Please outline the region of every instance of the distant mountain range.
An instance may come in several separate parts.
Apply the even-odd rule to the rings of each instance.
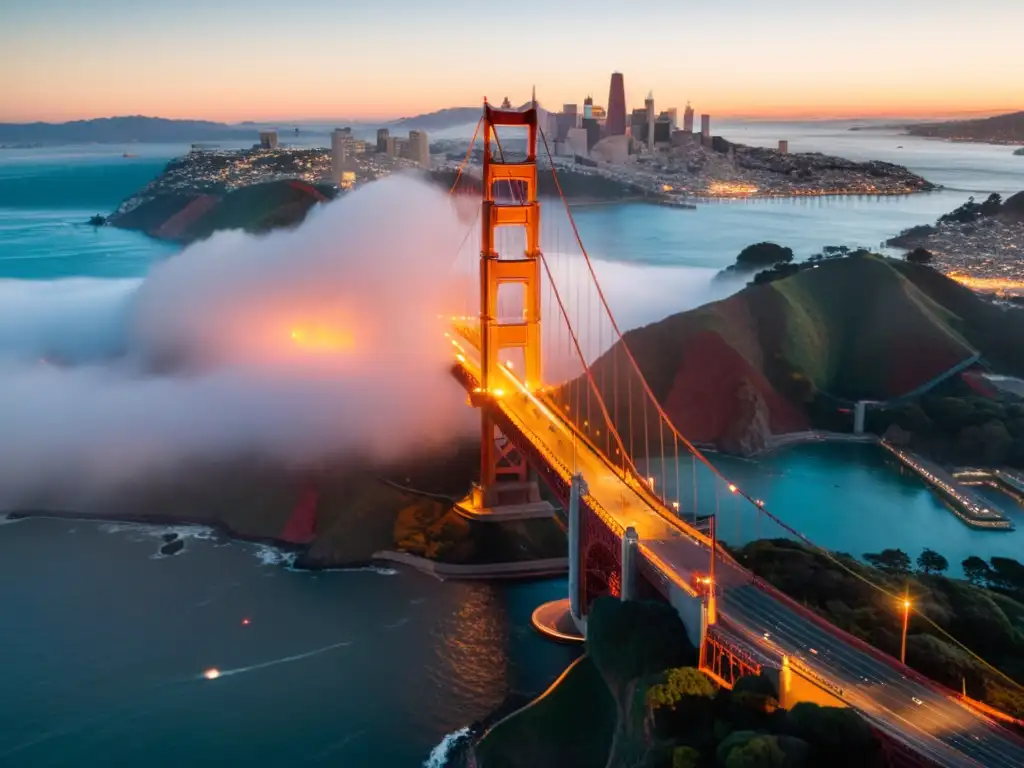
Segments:
[[[463,125],[475,123],[479,119],[481,112],[481,107],[453,107],[411,117],[405,117],[390,123],[389,127],[400,130],[422,130],[427,132],[443,130]]]
[[[472,107],[452,107],[412,117],[402,118],[391,123],[389,127],[399,130],[406,130],[441,131],[461,126],[475,124],[482,114],[482,105]],[[538,103],[539,114],[542,124],[546,121],[546,117],[549,113]],[[515,109],[525,109],[529,104],[522,104]]]
[[[1011,113],[982,119],[977,119],[907,125],[905,127],[909,134],[917,136],[940,138],[956,141],[969,141],[1006,144],[1024,143],[1024,111]]]
[[[259,137],[255,128],[244,128],[211,121],[191,120],[178,120],[140,116],[123,116],[58,123],[0,123],[0,145],[39,143],[44,144],[89,143],[163,142],[234,141],[250,139],[255,143]]]

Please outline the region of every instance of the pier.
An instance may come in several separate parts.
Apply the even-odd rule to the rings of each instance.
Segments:
[[[1003,513],[989,508],[984,500],[965,485],[957,482],[955,477],[934,463],[910,451],[898,448],[885,440],[881,440],[880,445],[890,452],[905,466],[915,472],[918,476],[950,502],[949,507],[965,524],[975,528],[993,530],[1014,530],[1014,525]]]

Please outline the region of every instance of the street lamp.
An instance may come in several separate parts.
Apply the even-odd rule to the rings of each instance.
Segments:
[[[716,515],[712,514],[709,519],[709,530],[711,542],[709,573],[707,596],[707,621],[708,625],[714,625],[717,621],[717,604],[715,590],[715,568],[717,541],[716,536]]]
[[[907,634],[909,619],[909,614],[911,606],[911,602],[906,595],[902,602],[903,614],[902,636],[901,645],[901,664],[905,665]]]

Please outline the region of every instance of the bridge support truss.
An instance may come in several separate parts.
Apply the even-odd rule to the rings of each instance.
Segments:
[[[761,673],[762,666],[753,658],[735,648],[710,627],[705,627],[701,646],[699,666],[702,671],[724,687],[731,689],[739,678],[745,676],[755,676]]]

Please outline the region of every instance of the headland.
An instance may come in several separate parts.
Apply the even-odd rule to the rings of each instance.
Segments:
[[[1024,296],[1024,260],[1020,257],[1024,250],[1024,191],[1004,199],[997,193],[979,202],[972,197],[960,207],[942,216],[934,223],[912,227],[887,241],[887,245],[910,251],[908,258],[930,264],[959,282],[980,292],[1008,296]]]

